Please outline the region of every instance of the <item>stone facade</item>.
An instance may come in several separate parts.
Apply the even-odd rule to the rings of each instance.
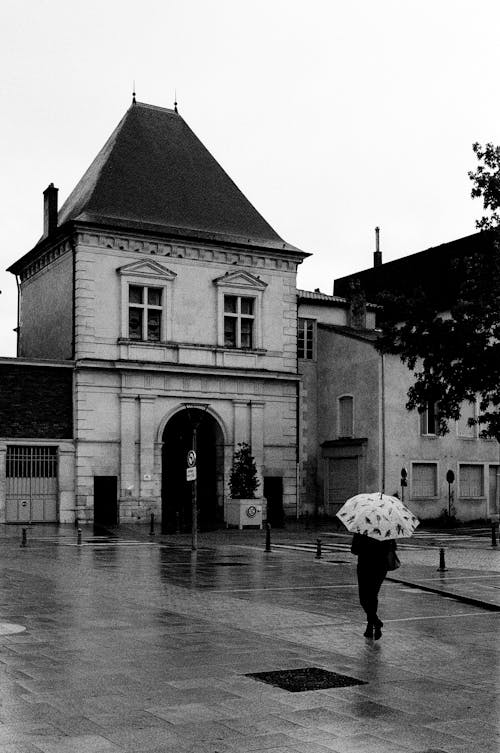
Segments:
[[[307,318],[314,322],[314,344],[311,358],[299,358],[299,371],[302,377],[301,396],[301,506],[311,514],[334,515],[344,498],[362,491],[384,490],[390,494],[402,495],[420,519],[435,519],[450,508],[460,521],[487,519],[498,513],[499,481],[500,468],[497,441],[478,438],[476,428],[466,426],[469,406],[464,406],[464,415],[460,422],[451,422],[449,435],[437,436],[431,427],[423,425],[424,419],[419,413],[406,411],[407,394],[412,375],[397,356],[381,356],[373,345],[376,335],[373,311],[368,311],[365,327],[357,329],[350,326],[347,302],[342,298],[299,291],[299,322]],[[402,467],[408,472],[408,486],[403,489],[400,485]],[[445,477],[451,469],[455,482],[449,487]],[[352,411],[350,423],[342,413],[346,408]]]

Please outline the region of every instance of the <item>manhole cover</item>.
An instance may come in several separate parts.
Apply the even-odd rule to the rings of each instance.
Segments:
[[[320,668],[310,667],[295,669],[267,672],[251,673],[244,676],[256,678],[258,680],[291,692],[300,692],[367,684],[366,682],[347,676],[325,670]]]

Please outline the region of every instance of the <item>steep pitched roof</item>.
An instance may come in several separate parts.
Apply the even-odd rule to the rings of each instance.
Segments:
[[[243,243],[285,251],[299,251],[294,247],[285,243],[246,198],[177,112],[138,102],[132,105],[62,207],[59,213],[59,225],[71,220],[170,232],[177,236]]]

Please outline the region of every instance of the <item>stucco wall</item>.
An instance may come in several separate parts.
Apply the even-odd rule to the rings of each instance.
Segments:
[[[72,256],[70,251],[52,261],[21,284],[20,309],[19,355],[26,358],[63,359],[72,359]]]
[[[296,371],[296,262],[209,248],[157,244],[153,255],[145,242],[110,238],[110,244],[102,244],[101,239],[85,234],[77,245],[76,276],[76,340],[78,357],[143,360],[165,362],[292,371]],[[158,262],[175,276],[168,286],[168,344],[127,342],[128,330],[122,323],[122,282],[117,270],[133,262]],[[252,354],[224,348],[218,342],[218,319],[216,279],[240,271],[247,272],[265,287],[261,295],[262,305],[256,320],[256,341],[261,340]],[[238,294],[252,296],[252,291],[243,287]]]
[[[76,416],[78,437],[77,464],[79,519],[91,520],[93,511],[93,476],[98,475],[118,476],[121,515],[133,520],[145,520],[150,511],[161,518],[161,492],[162,476],[161,451],[164,427],[185,401],[206,403],[210,413],[220,426],[225,445],[225,462],[224,473],[226,498],[232,454],[238,442],[245,441],[251,444],[260,477],[267,475],[279,475],[283,477],[285,512],[295,515],[296,495],[295,435],[296,430],[295,399],[295,382],[291,381],[208,375],[187,377],[163,371],[83,369],[77,373],[78,393]]]
[[[405,409],[408,389],[412,380],[412,374],[397,357],[386,356],[386,405],[387,489],[391,494],[395,491],[401,493],[400,480],[401,467],[405,467],[408,472],[408,486],[404,493],[412,509],[421,519],[438,517],[444,509],[448,510],[448,484],[446,480],[446,472],[451,469],[455,475],[455,482],[452,487],[457,517],[461,520],[472,520],[488,517],[491,507],[489,503],[489,468],[499,464],[499,446],[496,441],[477,438],[465,438],[458,435],[456,421],[450,421],[448,434],[444,436],[422,436],[420,426],[420,416],[417,411],[409,412]],[[437,463],[437,474],[438,486],[436,499],[419,499],[414,495],[412,467],[415,462]],[[484,494],[479,498],[473,500],[461,496],[459,480],[460,476],[460,464],[477,464],[483,467]]]
[[[339,438],[338,415],[338,398],[344,395],[353,396],[354,422],[354,438],[367,438],[365,473],[364,474],[366,489],[360,491],[376,489],[380,486],[381,463],[379,442],[380,422],[380,359],[372,344],[323,329],[318,327],[318,383],[319,387],[318,434],[318,443]],[[322,482],[322,461],[318,466]]]

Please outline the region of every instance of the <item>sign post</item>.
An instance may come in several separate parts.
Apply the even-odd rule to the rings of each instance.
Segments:
[[[404,502],[404,490],[406,486],[407,488],[407,475],[408,475],[406,467],[402,467],[401,470],[401,478],[400,482],[401,486],[401,501]]]
[[[455,474],[452,470],[448,470],[446,474],[446,480],[448,483],[448,517],[451,518],[452,513],[453,497],[453,493],[451,487],[454,482],[455,478]]]
[[[198,531],[197,508],[197,489],[196,456],[197,434],[197,425],[192,425],[192,449],[188,452],[186,461],[187,465],[186,472],[186,480],[191,483],[192,517],[192,549],[193,551],[197,550],[197,535]]]
[[[192,550],[196,552],[198,543],[198,522],[197,499],[197,471],[196,467],[197,437],[197,429],[205,413],[208,408],[208,404],[192,404],[184,403],[184,407],[186,408],[191,426],[192,438],[191,450],[187,452],[186,465],[186,479],[191,485],[192,529]]]

